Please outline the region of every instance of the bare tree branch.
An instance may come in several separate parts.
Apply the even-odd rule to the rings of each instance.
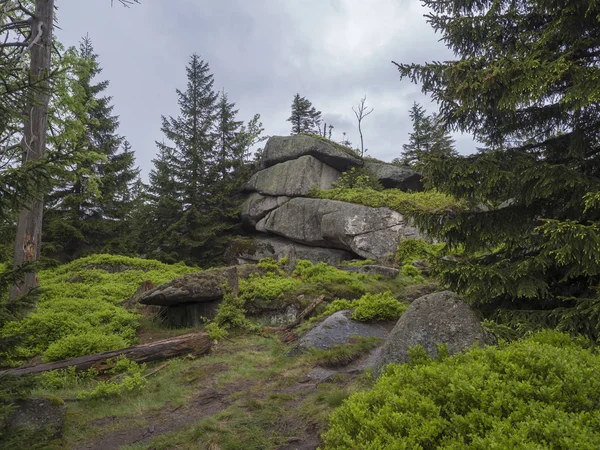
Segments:
[[[365,150],[364,149],[364,143],[362,130],[361,126],[362,124],[362,120],[374,111],[372,107],[368,112],[365,104],[366,100],[366,96],[361,99],[358,105],[358,111],[352,107],[352,109],[355,114],[358,121],[358,125],[361,142],[361,158],[364,157]]]

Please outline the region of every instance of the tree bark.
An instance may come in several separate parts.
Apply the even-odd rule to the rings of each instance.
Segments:
[[[36,0],[35,12],[31,26],[30,50],[30,74],[31,84],[35,86],[30,93],[26,119],[24,125],[22,144],[23,152],[23,164],[41,159],[45,154],[48,113],[48,107],[50,95],[48,79],[51,67],[52,37],[54,13],[54,0]],[[43,202],[41,198],[26,205],[18,218],[13,261],[14,266],[18,267],[27,262],[39,261],[40,255],[43,208]],[[21,284],[12,286],[9,298],[14,301],[26,294],[33,288],[38,286],[37,273],[31,272],[26,275]]]
[[[207,333],[193,333],[135,346],[123,349],[95,354],[28,367],[12,369],[0,372],[0,375],[6,375],[19,376],[38,373],[53,370],[65,369],[74,365],[79,372],[93,368],[101,372],[110,369],[113,365],[106,361],[122,355],[133,361],[140,363],[170,358],[190,354],[197,356],[207,353],[211,348],[211,341]]]

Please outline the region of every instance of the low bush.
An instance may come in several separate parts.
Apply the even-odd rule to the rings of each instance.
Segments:
[[[400,302],[392,296],[390,292],[386,292],[378,294],[366,294],[358,300],[353,301],[351,306],[355,309],[352,316],[354,320],[364,321],[375,320],[392,320],[397,319],[405,312],[408,307],[406,304]]]
[[[65,336],[54,342],[47,348],[43,354],[42,362],[48,362],[71,358],[78,356],[92,354],[127,347],[128,343],[124,338],[118,335],[108,335],[101,332],[91,331],[86,331],[85,333]]]
[[[417,260],[428,260],[434,262],[440,257],[444,255],[444,251],[446,247],[445,243],[430,244],[421,239],[408,239],[400,242],[397,250],[396,259],[397,264],[401,266],[412,263]]]
[[[388,366],[372,390],[353,394],[331,417],[329,429],[324,436],[324,449],[386,449],[441,448],[468,449],[509,448],[532,449],[542,448],[561,449],[600,449],[600,379],[596,375],[600,370],[600,358],[596,352],[558,332],[545,331],[519,342],[481,349],[475,348],[464,354],[433,361],[425,356],[410,364]]]
[[[243,301],[252,303],[259,301],[269,304],[274,302],[282,297],[286,293],[294,290],[301,284],[300,280],[281,275],[271,272],[264,275],[252,274],[248,279],[240,279],[239,284],[239,296]]]
[[[139,323],[139,315],[124,308],[121,303],[129,298],[145,280],[149,280],[156,285],[167,282],[181,275],[198,270],[181,265],[168,265],[156,261],[108,255],[93,255],[39,273],[41,292],[36,309],[24,319],[9,321],[0,331],[0,339],[13,340],[16,344],[0,354],[0,363],[12,365],[17,365],[23,360],[42,354],[49,360],[64,357],[79,356],[98,349],[110,350],[131,345],[134,341]]]
[[[397,189],[387,189],[382,191],[378,191],[373,189],[349,189],[341,188],[326,190],[314,188],[309,192],[309,196],[316,198],[338,200],[373,207],[388,207],[403,214],[436,213],[454,213],[464,210],[465,206],[457,200],[445,194],[434,191],[408,193]]]
[[[336,268],[325,263],[313,264],[309,261],[305,260],[299,260],[292,275],[299,278],[303,283],[315,284],[324,293],[330,293],[334,291],[339,287],[341,291],[350,293],[349,297],[358,297],[366,292],[365,284],[363,282],[367,277],[366,275],[347,272]]]
[[[376,178],[371,170],[365,167],[352,167],[349,171],[343,172],[337,180],[332,183],[332,186],[337,189],[371,189],[379,191],[383,189],[382,185],[377,178]]]
[[[246,317],[246,311],[244,305],[245,300],[241,297],[237,297],[230,293],[226,293],[218,309],[213,323],[218,327],[211,327],[208,331],[212,334],[211,338],[217,339],[219,335],[222,339],[227,334],[227,330],[236,329],[250,331],[258,331],[260,328]]]

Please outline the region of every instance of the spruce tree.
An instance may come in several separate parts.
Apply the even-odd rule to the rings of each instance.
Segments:
[[[213,128],[215,123],[217,95],[213,90],[214,81],[208,64],[194,53],[186,69],[188,81],[186,91],[176,90],[181,114],[177,117],[162,118],[162,131],[171,145],[158,143],[161,153],[170,160],[169,165],[175,190],[168,195],[179,203],[179,211],[177,216],[173,217],[168,228],[164,232],[166,236],[159,246],[162,252],[190,262],[202,262],[215,237],[215,233],[211,219],[211,186],[218,178],[219,155],[216,146],[216,136]],[[151,191],[160,189],[151,179]],[[160,195],[157,201],[161,201]]]
[[[320,134],[321,112],[316,109],[309,100],[297,94],[294,97],[291,107],[291,116],[286,120],[292,123],[291,134],[310,133],[315,133]]]
[[[100,74],[101,70],[90,39],[85,36],[78,50],[71,49],[66,57],[71,58],[71,67],[57,85],[56,92],[52,99],[50,125],[55,131],[48,141],[53,153],[74,155],[74,161],[58,174],[56,186],[47,198],[44,219],[44,235],[45,247],[49,254],[68,260],[92,252],[117,252],[121,250],[120,237],[127,232],[125,223],[133,207],[129,191],[139,172],[135,167],[135,158],[130,146],[117,132],[119,121],[112,113],[111,97],[103,95],[108,86],[108,81],[94,82],[94,78]]]
[[[437,115],[428,116],[425,109],[415,101],[409,113],[413,126],[413,130],[409,136],[409,142],[403,145],[403,151],[400,158],[400,163],[404,165],[412,166],[422,161],[426,157],[447,155],[446,156],[457,154],[453,147],[453,140],[446,132]]]
[[[600,284],[600,142],[599,89],[600,5],[586,0],[506,0],[456,1],[423,0],[431,12],[427,20],[459,59],[453,61],[424,64],[397,64],[401,76],[422,84],[422,89],[440,104],[441,119],[453,129],[471,133],[489,149],[476,155],[432,160],[425,163],[431,186],[462,199],[470,207],[466,211],[419,215],[417,219],[430,235],[448,242],[451,247],[463,250],[456,258],[446,258],[438,269],[444,283],[462,294],[492,317],[523,328],[528,324],[553,326],[598,337],[600,330],[600,300],[597,289]]]

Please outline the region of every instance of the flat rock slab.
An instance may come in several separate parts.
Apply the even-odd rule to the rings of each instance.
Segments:
[[[66,410],[64,403],[41,398],[33,398],[19,401],[16,409],[7,420],[8,427],[15,429],[23,429],[35,433],[41,433],[49,440],[56,439],[62,437],[65,420]]]
[[[254,192],[249,195],[241,206],[241,215],[242,223],[246,226],[254,227],[256,223],[266,216],[270,212],[290,200],[290,198],[286,196],[267,196]]]
[[[418,230],[407,222],[402,214],[387,208],[375,208],[334,200],[306,198],[294,198],[271,212],[256,225],[256,230],[282,236],[305,245],[345,249],[367,259],[382,259],[395,253],[400,240],[418,237]]]
[[[302,135],[296,135],[294,136],[274,136],[269,139],[266,144],[261,162],[264,167],[269,167],[279,163],[299,158],[306,155],[312,156],[331,167],[343,172],[354,166],[361,166],[362,162],[359,158],[352,154],[330,144],[323,140],[308,136]]]
[[[313,186],[323,189],[330,189],[333,182],[339,177],[340,172],[315,158],[309,155],[305,155],[296,159],[277,164],[254,174],[244,186],[244,191],[255,192],[266,195],[273,196],[286,196],[291,197],[306,196]]]
[[[143,294],[140,299],[140,303],[147,305],[172,306],[190,303],[195,303],[212,302],[222,299],[224,292],[223,285],[237,282],[237,277],[247,277],[249,274],[258,270],[255,266],[236,266],[230,267],[218,268],[190,274],[184,275],[157,287]]]
[[[336,345],[340,345],[348,343],[353,336],[372,337],[387,339],[389,335],[383,326],[377,323],[367,323],[351,320],[352,310],[343,310],[333,314],[317,325],[300,338],[293,350],[292,353],[298,353],[313,348],[327,350]]]
[[[422,346],[431,357],[436,357],[438,344],[446,344],[450,355],[466,351],[474,345],[493,345],[497,343],[495,336],[482,328],[480,321],[471,309],[457,294],[450,291],[442,291],[421,297],[414,301],[398,321],[384,346],[375,366],[374,374],[379,376],[386,365],[392,363],[409,363],[409,349],[417,345]]]

